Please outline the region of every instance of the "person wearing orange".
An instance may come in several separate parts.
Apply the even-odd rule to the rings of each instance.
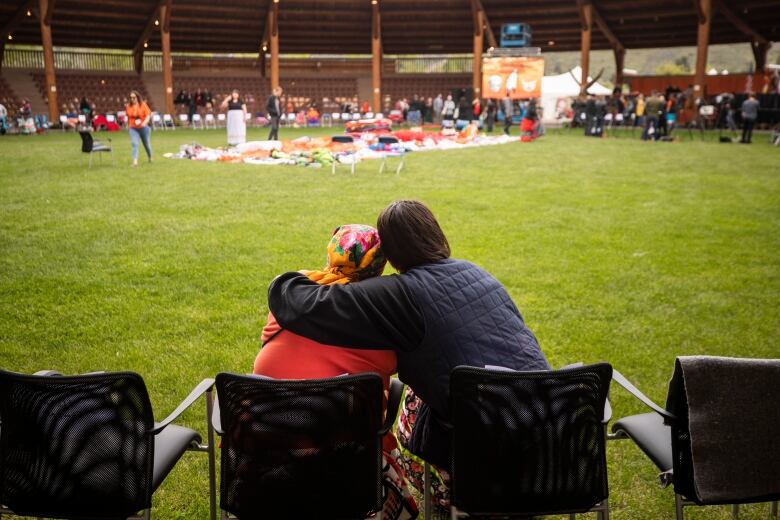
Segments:
[[[368,372],[377,373],[383,378],[386,396],[390,378],[397,370],[397,356],[394,350],[355,349],[322,344],[282,328],[270,312],[262,334],[262,348],[255,360],[253,374],[281,379],[313,379]],[[338,227],[334,232],[327,246],[327,266],[321,271],[300,271],[311,280],[321,285],[339,285],[381,276],[386,262],[377,230],[371,226],[351,224]],[[390,432],[383,438],[385,494],[383,516],[384,520],[411,520],[417,517],[418,512],[416,504],[410,492],[399,460],[400,452],[395,436]]]
[[[152,162],[152,150],[150,141],[151,129],[149,125],[151,114],[150,108],[137,91],[131,91],[130,96],[130,101],[125,110],[128,123],[131,144],[133,167],[138,166],[138,155],[139,141],[142,142],[148,157],[149,162]]]

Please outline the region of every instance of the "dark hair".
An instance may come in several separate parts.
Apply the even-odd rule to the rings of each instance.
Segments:
[[[135,95],[136,97],[137,102],[139,105],[144,101],[140,93],[136,90],[131,90],[130,93],[130,95]]]
[[[390,264],[399,271],[403,272],[415,266],[446,259],[450,257],[450,248],[446,237],[430,209],[421,202],[413,200],[400,200],[392,203],[381,212],[377,220],[377,227],[386,257]]]

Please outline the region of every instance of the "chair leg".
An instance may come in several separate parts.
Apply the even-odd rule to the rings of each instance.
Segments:
[[[382,162],[380,166],[379,174],[381,175],[384,172],[386,163],[386,158],[383,158]]]
[[[608,499],[605,499],[602,504],[603,508],[600,514],[601,520],[609,520],[610,518],[610,513]]]
[[[151,518],[151,508],[144,510],[143,519],[146,520],[150,520]]]
[[[89,168],[91,168],[92,162],[92,158],[93,152],[90,152],[89,157]]]
[[[208,450],[209,478],[210,520],[216,520],[216,485],[215,462],[215,444],[214,431],[212,423],[213,403],[213,389],[209,389],[206,394],[206,411],[207,433]]]
[[[777,519],[778,517],[778,503],[779,502],[775,501],[771,503],[770,508],[770,517],[773,518]]]
[[[682,498],[679,494],[675,494],[675,504],[676,520],[684,520],[683,505]]]
[[[572,513],[570,513],[569,516],[569,520],[575,520],[576,518],[576,514]]]
[[[732,518],[737,519],[739,516],[739,504],[732,504],[731,508],[732,514]]]

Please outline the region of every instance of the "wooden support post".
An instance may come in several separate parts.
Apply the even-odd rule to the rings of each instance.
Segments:
[[[139,74],[143,72],[143,67],[144,55],[143,51],[137,51],[133,53],[134,67],[135,71]]]
[[[624,73],[625,49],[621,47],[615,47],[613,50],[615,58],[616,73],[615,76],[615,87],[622,88],[624,81]]]
[[[372,0],[372,39],[371,43],[372,53],[372,108],[375,113],[379,113],[382,111],[381,88],[382,49],[381,28],[381,20],[378,0]]]
[[[477,11],[475,15],[475,23],[473,39],[473,52],[472,79],[474,95],[475,98],[481,98],[482,73],[482,57],[484,46],[484,33],[483,29],[484,19],[483,15],[481,11]]]
[[[46,18],[45,14],[49,11],[49,0],[39,0],[39,11],[41,14],[39,18],[43,51],[45,75],[49,117],[50,122],[55,123],[59,122],[59,110],[57,98],[57,92],[55,70],[52,38],[50,25],[46,23]]]
[[[589,68],[589,56],[591,44],[591,37],[593,21],[592,10],[592,6],[589,1],[582,0],[578,0],[581,22],[581,68],[582,70],[580,88],[580,94],[586,94],[588,84]]]
[[[162,61],[164,90],[165,110],[167,114],[174,114],[173,91],[172,64],[171,52],[170,31],[171,1],[169,0],[160,7],[160,16],[161,20],[160,27],[161,31]]]
[[[712,5],[711,0],[694,0],[697,2],[698,22],[697,49],[697,54],[694,81],[694,94],[695,98],[702,98],[705,94],[705,79],[712,10]]]
[[[279,44],[278,21],[278,9],[279,7],[278,0],[272,0],[270,19],[270,28],[269,32],[270,40],[271,68],[271,89],[275,88],[280,85],[279,70]]]
[[[761,74],[765,73],[768,52],[772,45],[769,41],[761,42],[753,41],[751,44],[751,48],[753,52],[755,60],[755,70],[756,74]]]

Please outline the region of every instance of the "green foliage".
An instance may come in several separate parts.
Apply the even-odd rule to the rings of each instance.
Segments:
[[[657,75],[682,75],[690,73],[685,67],[678,63],[679,59],[673,63],[667,62],[662,64],[657,67],[654,72]]]
[[[0,367],[25,372],[48,368],[74,373],[97,370],[134,370],[145,377],[158,418],[167,415],[199,380],[221,371],[250,372],[267,312],[266,290],[271,278],[287,270],[322,267],[329,234],[339,223],[375,223],[378,212],[390,201],[411,196],[429,203],[447,234],[455,256],[476,261],[504,282],[554,367],[577,361],[609,361],[655,400],[663,403],[675,356],[689,354],[777,357],[780,337],[780,182],[776,152],[759,133],[751,146],[723,145],[714,142],[644,143],[634,138],[585,139],[577,132],[547,136],[531,144],[409,154],[402,175],[378,175],[378,162],[360,162],[356,175],[295,167],[270,167],[168,160],[160,156],[194,140],[213,146],[225,143],[224,131],[154,132],[155,162],[131,169],[127,134],[113,134],[118,164],[86,167],[77,135],[54,132],[46,136],[0,138]],[[655,468],[629,441],[609,443],[610,500],[616,519],[673,518],[673,490],[658,488]],[[155,495],[155,519],[205,519],[208,512],[206,459],[202,454],[188,454]],[[612,394],[615,417],[644,411],[641,406],[618,389]],[[725,506],[688,510],[687,518],[725,519],[731,517]],[[766,504],[743,507],[740,518],[766,518]],[[203,431],[201,402],[182,422]],[[281,129],[284,138],[330,132]],[[249,139],[265,138],[266,129],[249,129]]]

